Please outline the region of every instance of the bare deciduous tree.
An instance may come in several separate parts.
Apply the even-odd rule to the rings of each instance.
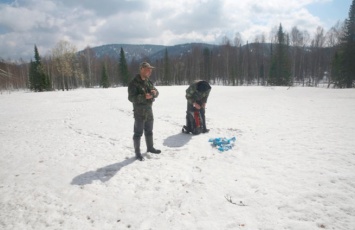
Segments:
[[[76,47],[67,41],[62,40],[58,42],[52,51],[52,59],[54,67],[53,77],[56,79],[57,88],[64,90],[62,91],[72,89],[77,87],[77,79],[78,75],[77,68],[76,51],[77,53]]]

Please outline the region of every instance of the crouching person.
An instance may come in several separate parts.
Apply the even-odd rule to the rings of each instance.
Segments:
[[[205,111],[207,100],[211,90],[211,86],[208,82],[203,80],[200,80],[195,82],[188,87],[186,91],[187,106],[186,117],[186,124],[182,130],[184,133],[188,133],[197,134],[209,132],[209,129],[207,129],[206,124]]]

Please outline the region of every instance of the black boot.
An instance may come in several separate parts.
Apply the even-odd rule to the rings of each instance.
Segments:
[[[142,155],[140,151],[140,139],[133,139],[134,143],[135,154],[136,158],[137,159],[141,161],[144,161],[144,157]]]
[[[183,126],[182,131],[184,133],[188,134],[192,131],[186,126]]]
[[[210,130],[206,128],[206,121],[205,114],[205,110],[203,110],[205,109],[201,110],[202,126],[203,126],[202,131],[202,133],[208,133]]]
[[[205,127],[202,131],[202,133],[208,133],[210,130],[206,128]]]
[[[184,127],[183,125],[182,132],[188,134],[192,131],[191,128],[191,115],[189,111],[186,111],[186,124]]]
[[[149,136],[145,136],[147,148],[147,152],[150,152],[156,154],[160,154],[161,152],[161,150],[155,149],[153,146],[153,136],[151,135]]]

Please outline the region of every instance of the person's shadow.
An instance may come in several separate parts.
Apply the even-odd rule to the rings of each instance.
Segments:
[[[79,175],[74,178],[73,179],[71,183],[73,185],[85,185],[90,184],[94,181],[97,180],[103,182],[109,181],[120,169],[134,162],[137,159],[134,157],[132,157],[121,162],[105,166],[105,167],[100,168],[95,171],[89,171]],[[165,139],[163,145],[173,148],[176,147],[181,147],[188,143],[192,137],[192,136],[193,135],[189,134],[180,133],[169,137]],[[146,154],[142,154],[145,155],[148,157]]]
[[[109,180],[122,168],[134,162],[137,159],[134,157],[132,157],[121,162],[105,166],[105,167],[100,168],[95,171],[89,171],[79,175],[74,178],[73,179],[71,183],[73,185],[84,185],[91,184],[93,181],[98,180],[102,182],[105,182]]]
[[[181,147],[188,143],[191,139],[193,135],[192,134],[178,133],[180,134],[176,134],[169,137],[164,140],[163,145],[166,146],[173,148],[176,147]]]

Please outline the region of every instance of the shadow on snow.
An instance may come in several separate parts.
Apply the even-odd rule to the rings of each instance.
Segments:
[[[77,176],[72,180],[71,184],[74,185],[85,185],[90,184],[94,181],[97,180],[103,182],[105,182],[109,180],[122,168],[134,162],[137,159],[134,157],[132,157],[121,162],[113,164],[100,168],[95,171],[92,171],[86,172]]]
[[[120,169],[134,162],[137,159],[134,157],[132,157],[121,162],[113,164],[100,168],[95,171],[89,171],[79,175],[74,178],[73,179],[71,183],[73,185],[85,185],[93,183],[95,180],[103,182],[109,181]],[[166,146],[174,148],[175,147],[181,147],[188,143],[191,139],[192,135],[188,134],[180,133],[169,137],[165,139],[163,145]]]
[[[187,144],[191,139],[193,135],[192,134],[178,133],[180,134],[176,134],[169,137],[164,140],[163,145],[169,147],[181,147]]]

